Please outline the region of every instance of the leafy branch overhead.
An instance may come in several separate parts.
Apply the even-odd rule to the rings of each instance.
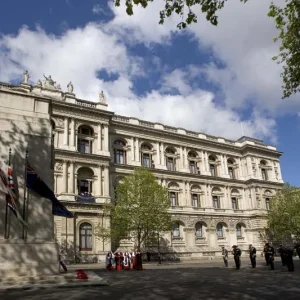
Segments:
[[[283,65],[283,71],[281,74],[283,81],[283,98],[286,98],[300,91],[300,0],[282,0],[281,6],[277,6],[273,3],[270,4],[270,8],[268,16],[274,18],[276,23],[276,27],[279,31],[279,35],[275,38],[275,42],[280,41],[281,43],[279,50],[279,54],[272,59]],[[165,19],[178,14],[182,20],[177,26],[180,29],[185,29],[189,25],[193,23],[197,23],[197,13],[201,11],[205,15],[207,20],[214,26],[218,25],[218,13],[225,5],[229,0],[164,0],[164,7],[159,13],[159,24],[164,24]],[[148,4],[156,0],[115,0],[115,5],[120,7],[120,4],[125,2],[126,11],[128,15],[134,15],[134,6],[140,5],[144,8],[147,8]],[[245,4],[248,0],[239,0]],[[265,37],[267,39],[273,37]]]
[[[111,225],[109,229],[102,228],[98,228],[96,235],[102,238],[113,239],[122,239],[130,238],[136,242],[139,250],[144,242],[150,237],[156,234],[171,230],[171,216],[168,212],[170,205],[167,189],[160,185],[153,174],[148,169],[140,168],[136,168],[133,174],[128,176],[120,183],[116,189],[116,201],[106,205],[105,210],[106,214],[110,216],[111,220]]]

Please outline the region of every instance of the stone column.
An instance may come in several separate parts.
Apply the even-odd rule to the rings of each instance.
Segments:
[[[247,155],[246,160],[247,172],[247,176],[251,178],[252,176],[253,178],[252,166],[252,162],[250,157],[248,156]]]
[[[282,181],[282,175],[281,171],[280,162],[277,163],[278,171],[278,180],[281,181]]]
[[[260,167],[259,169],[259,159],[257,158],[255,158],[256,168],[257,172],[256,170],[257,179],[262,179]]]
[[[54,131],[54,147],[57,148],[58,148],[58,132]]]
[[[187,181],[187,189],[186,198],[185,203],[186,201],[186,206],[191,206],[191,196],[190,183],[191,182]]]
[[[161,164],[160,159],[160,144],[158,141],[156,145],[157,150],[156,157],[156,164],[159,165]]]
[[[187,169],[188,168],[187,163],[187,150],[185,146],[184,149],[184,154],[183,165],[184,169]]]
[[[161,142],[161,164],[162,166],[166,166],[165,161],[164,146],[163,142],[162,144]]]
[[[99,194],[101,196],[103,196],[103,190],[102,175],[102,165],[99,165],[98,170],[98,178]]]
[[[208,158],[208,154],[206,150],[205,153],[205,166],[206,172],[209,172]]]
[[[104,126],[103,133],[104,137],[104,141],[103,144],[104,142],[103,149],[105,151],[109,151],[109,136],[108,125],[105,124]]]
[[[240,204],[239,202],[240,206],[242,201],[243,202],[243,206],[242,204],[241,209],[250,209],[252,208],[250,202],[248,205],[248,202],[246,198],[246,193],[244,187],[242,190],[242,196],[243,197],[239,198]]]
[[[202,174],[205,174],[206,172],[205,168],[205,164],[204,151],[201,151],[201,170],[200,170]]]
[[[212,198],[212,191],[211,186],[209,183],[207,186],[207,207],[211,208],[213,207]]]
[[[98,151],[102,151],[102,125],[100,125],[102,124],[98,125]]]
[[[72,117],[71,122],[71,137],[70,146],[74,148],[75,146],[75,121]]]
[[[69,188],[69,192],[70,194],[74,194],[74,163],[72,162],[70,162],[69,175],[70,173],[70,184],[68,188]]]
[[[139,153],[140,155],[139,146],[139,141],[137,137],[135,140],[135,152],[136,150],[135,157],[137,162],[141,161],[140,160],[140,158]]]
[[[68,175],[68,168],[67,161],[64,161],[63,164],[63,192],[66,193],[67,193],[67,189]]]
[[[228,172],[228,168],[227,157],[228,156],[224,155],[224,169],[225,167],[224,173],[225,175],[229,175]]]
[[[104,166],[104,184],[105,182],[104,187],[105,185],[104,194],[105,196],[109,196],[109,182],[110,184],[109,177],[109,168],[108,166]]]
[[[221,176],[225,174],[224,169],[224,159],[222,153],[220,156],[220,162],[221,162],[219,166],[219,175],[221,175]]]
[[[183,169],[184,168],[183,153],[183,147],[180,147],[180,168]]]
[[[64,122],[64,145],[67,146],[68,146],[69,138],[69,121],[67,117],[65,117]]]
[[[132,162],[135,161],[135,142],[133,136],[131,139],[131,160]]]
[[[238,169],[236,173],[237,173],[238,179],[241,179],[239,180],[243,179],[243,175],[242,168],[241,160],[242,159],[238,158]]]

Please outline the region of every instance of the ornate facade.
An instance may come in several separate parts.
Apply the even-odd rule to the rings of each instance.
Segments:
[[[111,249],[110,243],[97,238],[94,233],[96,225],[109,226],[109,221],[103,214],[103,203],[114,198],[114,190],[123,177],[131,173],[135,167],[142,166],[149,168],[161,183],[169,189],[170,209],[174,222],[172,231],[161,239],[166,249],[171,249],[179,256],[198,257],[220,255],[221,246],[231,247],[235,243],[246,249],[251,242],[259,249],[262,245],[262,236],[266,225],[265,216],[270,206],[271,199],[283,183],[279,159],[282,153],[272,146],[266,145],[260,140],[244,137],[235,141],[178,128],[117,115],[107,110],[107,104],[104,94],[100,93],[98,102],[90,102],[76,98],[72,84],[68,84],[68,92],[64,93],[48,76],[43,85],[40,81],[34,86],[27,84],[27,92],[41,98],[52,98],[51,115],[53,142],[54,192],[75,215],[74,219],[55,217],[55,233],[62,252],[70,259],[97,261],[103,258],[106,252]],[[125,247],[134,248],[131,241],[123,241]],[[4,85],[11,90],[14,86]]]

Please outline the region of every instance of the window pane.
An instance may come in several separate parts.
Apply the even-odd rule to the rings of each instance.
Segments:
[[[198,224],[197,223],[196,230],[196,237],[202,237],[202,225]]]
[[[232,208],[233,210],[237,210],[238,209],[238,205],[237,200],[236,198],[232,198]]]
[[[237,225],[236,229],[236,233],[237,237],[241,237],[242,235],[241,226],[239,225]]]
[[[219,237],[223,237],[223,226],[220,224],[218,224],[217,227],[217,236]]]
[[[91,153],[90,150],[90,145],[89,141],[80,139],[78,141],[78,151],[82,153]]]
[[[196,162],[192,161],[189,162],[190,166],[190,172],[194,174],[198,173],[197,172]]]
[[[171,206],[176,206],[176,193],[174,192],[170,192],[169,194],[170,198]]]
[[[216,176],[215,167],[216,166],[211,164],[210,166],[210,170],[211,176]]]
[[[170,171],[174,171],[175,170],[174,165],[174,159],[169,157],[167,157],[167,169]]]
[[[179,237],[180,235],[179,226],[176,222],[176,224],[173,224],[173,228],[172,229],[174,238],[175,237]]]
[[[266,198],[266,209],[269,210],[270,210],[270,199],[268,198]]]
[[[234,179],[234,175],[233,168],[231,167],[228,168],[229,177],[232,179]]]
[[[80,249],[83,250],[91,250],[92,248],[92,226],[89,224],[85,223],[81,225],[79,229],[80,239],[79,238],[80,245]]]
[[[124,150],[116,149],[115,150],[115,163],[120,164],[125,164],[125,152]]]
[[[150,168],[151,164],[150,166],[151,159],[150,161],[150,154],[144,153],[142,155],[142,165],[145,167]]]
[[[219,200],[217,196],[213,196],[213,207],[215,208],[219,208]]]
[[[267,175],[267,171],[264,169],[261,170],[262,174],[262,179],[264,180],[268,180]]]
[[[198,202],[198,194],[192,194],[192,206],[194,207],[198,207],[199,203]]]

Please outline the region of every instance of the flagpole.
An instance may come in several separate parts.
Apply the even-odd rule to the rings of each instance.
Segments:
[[[9,195],[6,195],[6,206],[5,223],[5,239],[8,239],[10,235],[10,210],[9,210],[7,197],[9,197]],[[12,165],[11,164],[11,148],[9,148],[8,162],[8,166]]]
[[[23,205],[23,219],[27,224],[27,218],[26,220],[27,214],[26,210],[27,206],[27,194],[28,196],[27,189],[27,164],[28,154],[28,150],[26,150],[25,159],[24,177],[24,188]],[[23,239],[26,240],[27,238],[27,229],[25,225],[23,225]]]

